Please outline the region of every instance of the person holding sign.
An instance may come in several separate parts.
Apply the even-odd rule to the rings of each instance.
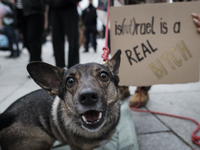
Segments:
[[[146,86],[148,87],[142,86],[144,87],[140,87],[141,93],[141,102],[140,107],[145,106],[149,98],[148,93],[149,89],[150,91],[151,86]],[[140,99],[139,92],[139,87],[137,87],[137,88],[134,95],[131,98],[129,102],[129,105],[132,106],[136,106],[138,103]],[[200,15],[196,13],[192,13],[191,16],[192,14],[193,20],[194,22],[197,27],[197,32],[200,33]]]

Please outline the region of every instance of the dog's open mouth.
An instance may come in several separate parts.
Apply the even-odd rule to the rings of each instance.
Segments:
[[[83,114],[82,113],[82,118],[85,123],[87,124],[91,124],[96,123],[100,121],[102,117],[102,112],[93,110],[89,111],[88,111]]]
[[[105,121],[104,122],[105,113],[104,113],[100,111],[94,110],[89,110],[91,111],[87,111],[81,115],[82,120],[83,124],[82,124],[83,126],[82,127],[89,131],[94,132],[92,131],[96,131],[98,130],[104,125]]]

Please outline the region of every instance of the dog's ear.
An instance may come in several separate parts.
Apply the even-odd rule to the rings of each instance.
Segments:
[[[104,64],[107,68],[108,67],[109,70],[115,74],[118,74],[119,72],[119,68],[121,59],[120,55],[121,57],[121,50],[117,50],[117,51],[114,55],[109,61]]]
[[[30,75],[36,83],[44,89],[51,95],[58,95],[59,93],[59,89],[61,85],[63,76],[63,72],[64,70],[62,69],[51,65],[43,62],[32,62],[27,65],[27,69]]]

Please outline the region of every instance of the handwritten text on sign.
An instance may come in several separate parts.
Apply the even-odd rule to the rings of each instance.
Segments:
[[[123,35],[128,34],[135,35],[142,34],[140,35],[151,34],[156,34],[154,30],[154,18],[153,16],[151,22],[143,23],[137,23],[135,18],[133,17],[134,18],[129,21],[131,23],[127,24],[126,23],[126,18],[123,19],[122,23],[118,24],[116,20],[115,25],[115,35]],[[160,28],[160,33],[163,34],[167,34],[168,32],[167,22],[162,22],[162,18],[161,17]],[[181,24],[179,20],[178,22],[175,22],[173,28],[174,33],[180,33],[180,28]]]
[[[132,85],[141,86],[165,83],[165,84],[174,83],[182,83],[198,81],[199,79],[199,69],[200,41],[200,35],[196,32],[196,28],[192,20],[191,13],[195,12],[199,13],[200,4],[195,2],[188,3],[161,4],[141,5],[135,5],[119,7],[111,7],[111,41],[112,55],[117,49],[122,49],[122,60],[120,70],[120,85]]]

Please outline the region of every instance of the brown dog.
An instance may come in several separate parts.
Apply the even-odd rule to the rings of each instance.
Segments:
[[[2,150],[49,150],[57,139],[64,144],[69,144],[72,150],[91,150],[96,147],[100,146],[110,140],[111,137],[119,120],[120,112],[119,100],[120,94],[118,84],[119,80],[118,75],[121,51],[119,49],[110,61],[103,65],[95,63],[79,64],[67,70],[64,70],[42,62],[36,62],[30,63],[27,67],[29,73],[35,82],[41,86],[44,90],[39,90],[31,93],[19,99],[10,106],[5,112],[0,115],[0,143]]]

